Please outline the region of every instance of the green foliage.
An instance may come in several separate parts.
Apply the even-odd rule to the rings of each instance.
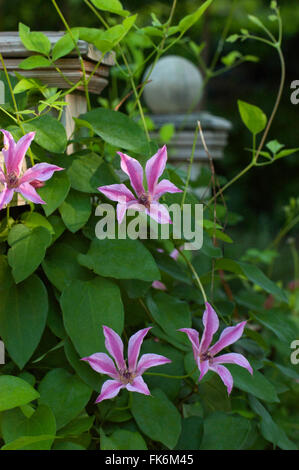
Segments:
[[[221,37],[214,66],[205,66],[202,52],[207,45],[185,35],[189,30],[197,32],[206,10],[211,6],[209,22],[220,6],[211,0],[192,5],[184,17],[179,17],[179,6],[170,20],[152,12],[150,19],[142,24],[144,17],[130,14],[118,0],[91,0],[92,8],[102,18],[102,29],[87,21],[84,27],[70,27],[54,46],[44,33],[31,31],[27,25],[19,24],[20,39],[30,54],[19,64],[27,76],[0,74],[5,87],[4,100],[0,110],[1,128],[10,130],[17,141],[25,133],[33,131],[37,134],[27,154],[27,165],[44,162],[61,166],[65,171],[56,172],[37,192],[46,204],[12,205],[9,211],[2,210],[0,224],[0,336],[5,345],[5,364],[0,365],[0,447],[4,450],[169,450],[237,450],[261,448],[298,449],[297,420],[298,373],[290,360],[290,345],[299,335],[297,278],[299,270],[294,241],[290,240],[294,265],[294,283],[277,280],[274,263],[283,262],[278,244],[298,222],[298,201],[293,197],[285,208],[285,225],[270,246],[246,246],[240,256],[234,255],[235,225],[242,222],[242,215],[231,212],[224,177],[215,178],[223,186],[215,205],[213,198],[206,201],[203,226],[203,247],[199,252],[183,251],[185,239],[121,239],[119,226],[113,239],[97,239],[97,224],[105,219],[95,209],[108,200],[97,190],[101,186],[121,183],[132,189],[120,167],[117,151],[127,152],[144,166],[161,144],[170,143],[176,131],[171,122],[158,129],[142,107],[142,75],[147,64],[152,63],[173,46],[190,53],[202,66],[206,81],[244,62],[257,62],[256,56],[242,52],[242,44],[252,33],[243,27],[240,34],[227,35],[227,46],[240,38],[240,50],[224,50],[225,36]],[[121,390],[118,396],[94,404],[108,376],[96,372],[82,359],[95,353],[107,353],[102,325],[110,327],[122,337],[126,352],[129,338],[139,330],[150,327],[139,354],[158,354],[169,358],[171,362],[145,371],[143,377],[152,395]],[[235,363],[226,365],[235,382],[230,396],[221,380],[211,369],[201,381],[190,342],[180,328],[194,328],[202,338],[204,302],[203,290],[219,315],[220,327],[212,341],[217,341],[223,329],[247,320],[243,338],[223,351],[243,354],[252,365],[253,375]],[[80,39],[115,58],[116,65],[111,69],[111,84],[105,96],[90,98],[84,69],[79,83],[67,83],[69,89],[59,90],[28,76],[28,70],[58,66],[60,59],[70,54],[75,57]],[[198,186],[211,184],[210,170],[204,171],[197,181],[188,182],[187,173],[168,161],[163,177],[181,188],[187,187],[185,202],[194,205],[203,201],[197,197]],[[255,137],[267,129],[267,117],[259,107],[240,100],[238,106],[242,121],[253,136],[253,146],[257,148]],[[87,100],[88,111],[74,118],[75,130],[67,137],[62,117],[67,105],[65,95],[80,92]],[[253,166],[266,165],[298,152],[298,148],[287,148],[276,139],[266,141],[259,154],[262,161],[255,159],[253,148]],[[249,21],[263,35],[268,19],[250,16]],[[277,28],[277,5],[272,1],[270,23]],[[182,194],[166,195],[161,201],[181,203]],[[164,292],[154,289],[153,281],[161,281]],[[158,143],[147,134],[153,130],[158,134]],[[176,260],[173,254],[174,248],[181,249]],[[103,67],[102,57],[95,67]],[[247,14],[243,22],[249,29]],[[10,84],[15,94],[15,101],[10,92]]]

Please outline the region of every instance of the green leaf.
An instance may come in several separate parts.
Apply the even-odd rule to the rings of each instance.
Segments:
[[[144,434],[154,441],[160,442],[170,449],[173,449],[177,444],[181,431],[181,418],[177,409],[164,393],[159,389],[154,389],[152,392],[152,396],[146,396],[136,393],[132,395],[132,406],[131,411],[138,426]]]
[[[113,111],[109,109],[97,108],[80,116],[81,119],[85,120],[91,124],[95,133],[101,137],[106,142],[113,146],[140,153],[147,153],[148,149],[148,143],[144,132],[137,123],[126,115],[118,111]]]
[[[251,281],[259,286],[267,292],[271,294],[279,300],[283,302],[289,302],[283,290],[277,286],[274,282],[267,278],[265,275],[257,266],[248,264],[243,262],[236,262],[242,270],[244,275]]]
[[[31,445],[31,448],[37,449],[37,445],[38,445],[42,442],[51,440],[55,440],[55,436],[51,435],[41,435],[37,436],[31,436],[21,437],[10,443],[2,447],[1,450],[20,450],[26,448],[26,451]]]
[[[238,51],[231,51],[230,53],[223,57],[222,58],[221,60],[224,65],[229,66],[233,65],[237,59],[241,58],[242,56],[242,54]]]
[[[52,62],[43,56],[38,55],[34,55],[28,57],[20,62],[18,66],[20,69],[27,70],[31,70],[37,68],[50,67],[52,64]]]
[[[99,9],[103,11],[107,11],[121,16],[126,16],[130,13],[128,11],[124,10],[122,5],[120,1],[118,0],[91,0],[92,3]]]
[[[239,35],[237,34],[233,34],[229,36],[228,36],[226,40],[226,42],[232,43],[236,42],[239,38]]]
[[[43,227],[49,231],[53,236],[55,232],[52,225],[51,224],[44,216],[37,212],[24,212],[21,216],[22,221],[25,226],[32,230],[38,227]]]
[[[26,381],[14,376],[6,375],[0,375],[0,411],[9,410],[26,404],[31,402],[39,397],[39,393],[30,385]]]
[[[236,365],[228,364],[226,366],[232,374],[234,382],[234,386],[263,400],[272,403],[279,401],[276,391],[274,387],[259,371],[255,370],[252,375],[245,369]]]
[[[71,35],[67,33],[57,41],[53,47],[52,53],[52,57],[53,61],[55,61],[64,56],[68,54],[73,50],[75,46],[74,44],[73,37],[77,43],[79,36],[79,34],[74,30],[72,30],[73,39]]]
[[[0,315],[0,334],[12,359],[21,369],[30,358],[38,345],[45,327],[48,308],[48,301],[46,288],[42,282],[37,276],[33,275],[25,281],[18,285],[12,285],[8,288],[1,291]]]
[[[280,158],[283,158],[299,151],[299,148],[293,148],[291,149],[285,149],[277,153],[274,158],[276,160]]]
[[[24,122],[23,127],[26,132],[36,131],[35,142],[43,148],[50,152],[57,153],[62,153],[65,151],[67,143],[67,138],[65,129],[63,125],[56,119],[47,114],[35,119],[29,123]]]
[[[138,432],[134,432],[122,429],[118,429],[112,433],[108,438],[101,430],[101,437],[100,442],[101,450],[147,450],[146,443],[143,438]]]
[[[61,291],[72,281],[76,279],[79,280],[87,280],[91,278],[92,274],[77,262],[78,251],[72,245],[61,242],[56,243],[48,250],[47,255],[42,264],[43,269],[47,277],[56,288]]]
[[[90,399],[91,393],[91,389],[76,376],[71,374],[63,369],[53,369],[43,378],[39,386],[39,391],[40,395],[39,404],[44,404],[50,407],[53,412],[56,419],[57,426],[57,430],[63,427],[78,415],[84,408]]]
[[[267,117],[259,107],[250,104],[240,100],[238,100],[238,104],[239,110],[242,120],[245,125],[249,130],[251,132],[255,135],[261,132],[265,127],[267,123]]]
[[[46,203],[45,205],[41,205],[46,215],[47,216],[51,215],[63,202],[67,196],[70,188],[70,182],[66,171],[59,171],[59,172],[55,172],[53,176],[50,180],[46,182],[45,186],[37,190],[40,196]]]
[[[197,22],[206,10],[211,4],[213,0],[206,0],[194,13],[186,16],[179,22],[178,26],[180,33],[184,33]]]
[[[27,50],[32,51],[38,52],[45,55],[48,55],[51,49],[51,45],[50,41],[46,35],[40,32],[31,32],[29,27],[19,22],[19,35],[21,40],[23,44]]]
[[[73,281],[63,292],[61,298],[61,306],[63,313],[64,324],[67,332],[71,339],[74,346],[81,357],[87,356],[97,352],[101,352],[105,351],[104,336],[103,337],[102,325],[107,325],[121,334],[124,324],[124,313],[119,288],[113,282],[97,277],[90,281]]]
[[[94,193],[99,194],[98,187],[102,185],[109,185],[117,182],[117,180],[112,169],[108,164],[104,162],[103,158],[99,157],[96,153],[92,152],[82,151],[72,155],[67,170],[67,174],[70,180],[72,188],[78,191],[89,193]]]
[[[275,154],[284,147],[284,145],[279,143],[277,140],[272,140],[266,144],[266,147],[274,154]]]
[[[32,436],[50,435],[55,436],[56,432],[56,423],[55,418],[51,410],[44,405],[40,405],[31,416],[27,418],[19,408],[7,411],[3,413],[1,423],[3,437],[6,444],[16,440],[21,437]],[[24,450],[49,450],[53,444],[53,439],[47,441],[45,440],[30,445],[24,446]]]
[[[260,323],[273,332],[280,340],[289,345],[294,338],[294,332],[296,332],[296,328],[284,311],[281,311],[276,309],[272,309],[269,311],[259,311],[251,315]]]
[[[77,436],[85,432],[89,431],[89,430],[92,426],[95,419],[95,417],[93,416],[79,416],[79,417],[69,423],[58,432],[59,437],[60,436]]]
[[[160,274],[155,262],[151,254],[139,240],[123,239],[106,239],[102,240],[94,239],[91,244],[89,251],[86,255],[79,255],[78,260],[80,264],[94,271],[95,273],[105,277],[113,277],[119,279],[138,279],[146,281],[152,281],[160,279]]]
[[[191,327],[191,315],[188,304],[163,292],[158,292],[153,297],[147,296],[147,305],[156,323],[163,329],[165,333],[184,343],[187,343],[186,338],[182,335],[178,335],[177,330],[180,328]]]
[[[31,230],[26,226],[22,224],[18,224],[13,227],[9,233],[8,242],[11,247],[8,251],[8,262],[12,269],[12,274],[16,283],[18,283],[24,280],[32,274],[38,267],[44,258],[47,248],[51,242],[51,233],[45,228],[40,226]]]
[[[297,450],[297,446],[293,442],[289,440],[284,430],[277,425],[273,420],[271,416],[264,406],[254,397],[249,395],[249,403],[254,412],[258,414],[261,418],[260,428],[263,436],[266,440],[272,442],[275,446],[277,445],[281,448],[285,450]]]
[[[81,193],[74,190],[70,190],[67,197],[59,208],[60,213],[63,221],[67,228],[73,233],[77,232],[79,230],[85,225],[89,218],[91,214],[91,202],[89,196]]]
[[[229,415],[222,412],[216,412],[209,415],[204,422],[204,433],[202,443],[200,447],[201,450],[239,450],[243,449],[251,429],[250,421],[242,417],[238,416]]]
[[[203,435],[203,419],[197,416],[191,416],[182,420],[182,430],[179,441],[176,446],[176,449],[181,450],[199,450]]]

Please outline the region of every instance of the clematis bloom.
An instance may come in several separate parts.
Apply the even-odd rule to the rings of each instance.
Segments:
[[[128,391],[141,393],[150,396],[150,392],[141,375],[149,368],[172,362],[171,360],[163,356],[155,354],[143,354],[139,360],[138,359],[143,339],[152,327],[145,328],[137,332],[129,338],[128,349],[128,366],[123,355],[123,343],[120,337],[115,331],[108,327],[103,325],[103,330],[105,338],[105,345],[107,350],[113,358],[114,362],[106,353],[96,353],[88,357],[82,358],[83,361],[87,361],[92,368],[97,372],[110,376],[114,380],[107,380],[102,387],[101,392],[96,401],[98,403],[106,399],[110,399],[116,396],[122,388],[126,388]]]
[[[35,132],[26,133],[16,144],[10,132],[5,130],[1,130],[4,136],[4,146],[2,150],[4,156],[5,172],[0,167],[0,182],[5,186],[0,195],[0,209],[11,201],[15,192],[20,193],[28,200],[38,204],[46,204],[38,194],[35,189],[44,185],[43,182],[51,178],[54,172],[63,170],[63,168],[47,163],[40,163],[35,165],[27,170],[21,175],[22,166],[25,155],[35,135]]]
[[[164,171],[167,159],[167,149],[164,145],[156,154],[147,161],[145,170],[147,182],[147,191],[143,185],[143,169],[140,163],[135,159],[125,154],[118,152],[121,159],[121,169],[129,176],[131,184],[136,194],[136,196],[123,184],[115,184],[99,187],[98,190],[104,194],[107,198],[118,202],[117,209],[117,218],[119,225],[122,221],[126,210],[130,208],[139,211],[143,211],[160,224],[172,223],[168,210],[163,205],[158,202],[160,197],[167,192],[170,193],[183,192],[168,180],[164,179],[158,183],[158,180]]]
[[[232,327],[225,328],[221,334],[219,340],[211,347],[213,336],[219,327],[219,320],[216,313],[210,304],[206,301],[206,309],[203,316],[204,333],[199,344],[199,334],[195,329],[189,328],[183,328],[178,331],[186,333],[192,345],[194,357],[200,372],[199,382],[209,370],[216,372],[220,377],[227,388],[228,394],[230,394],[233,386],[233,377],[227,368],[221,365],[227,363],[236,364],[247,369],[253,375],[253,370],[247,359],[242,354],[232,353],[224,354],[216,356],[223,349],[239,340],[243,333],[247,321],[241,322]]]

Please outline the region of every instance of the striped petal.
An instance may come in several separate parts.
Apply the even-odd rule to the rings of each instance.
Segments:
[[[23,175],[20,179],[20,184],[22,184],[28,182],[32,182],[35,180],[42,181],[46,181],[52,177],[54,172],[63,170],[63,168],[59,167],[59,166],[46,163],[39,163],[28,169]]]
[[[214,333],[218,330],[219,326],[219,321],[218,317],[216,313],[212,307],[207,301],[206,303],[206,308],[202,319],[204,327],[204,330],[199,349],[201,353],[203,353],[207,351],[212,341]]]
[[[143,169],[140,163],[135,159],[127,155],[120,152],[117,152],[121,159],[121,169],[129,176],[131,184],[135,191],[138,196],[145,192],[143,185]]]
[[[229,353],[227,354],[221,355],[213,358],[213,365],[216,364],[216,365],[221,364],[229,363],[236,364],[242,367],[247,369],[250,373],[251,375],[253,374],[253,370],[250,364],[246,358],[242,355],[237,353]]]
[[[144,338],[148,332],[151,328],[152,327],[148,327],[141,330],[140,330],[130,337],[128,345],[128,360],[129,370],[133,372],[136,368],[139,355],[141,346]]]
[[[109,380],[105,382],[104,383],[102,387],[101,392],[97,399],[95,403],[99,403],[104,400],[113,398],[118,394],[121,389],[125,387],[121,382],[114,380]]]
[[[3,129],[0,130],[3,134],[3,140],[4,146],[2,149],[2,153],[4,157],[4,160],[7,173],[17,172],[15,171],[17,170],[14,165],[14,159],[16,144],[11,133],[10,132]]]
[[[149,192],[153,195],[155,194],[155,188],[159,178],[162,174],[165,168],[167,159],[167,149],[165,145],[160,149],[159,149],[157,153],[147,161],[146,166],[146,175],[148,187]]]
[[[241,322],[235,326],[224,329],[220,336],[219,340],[211,347],[209,351],[212,356],[214,356],[220,351],[226,347],[236,342],[242,336],[246,323],[246,321],[242,321],[244,322]]]
[[[232,390],[233,386],[233,378],[231,374],[227,368],[221,365],[213,365],[215,366],[211,366],[210,369],[217,373],[220,377],[227,389],[228,394],[230,394]]]
[[[108,327],[103,325],[103,329],[105,338],[105,346],[107,350],[114,359],[119,370],[125,369],[126,368],[126,364],[124,360],[123,353],[123,343],[120,337],[115,331]]]
[[[199,354],[199,335],[198,331],[192,328],[184,328],[177,330],[186,333],[192,345],[194,357],[196,362]]]
[[[160,224],[172,224],[172,220],[171,219],[168,211],[166,207],[163,205],[156,202],[154,202],[150,204],[150,208],[146,209],[146,213],[153,219]]]
[[[141,393],[146,395],[150,395],[150,392],[147,385],[141,376],[139,376],[135,378],[132,384],[128,383],[126,386],[126,387],[128,391]]]
[[[154,200],[158,200],[163,194],[168,193],[173,193],[182,192],[182,190],[177,187],[167,179],[164,179],[158,183],[155,187],[153,196]]]
[[[14,191],[13,189],[8,189],[6,188],[1,192],[0,197],[0,211],[5,205],[9,204],[13,197]]]
[[[140,375],[141,375],[149,368],[165,364],[171,362],[171,360],[161,355],[154,354],[150,353],[142,355],[137,365],[137,370],[136,372]]]
[[[131,201],[136,199],[135,197],[129,189],[123,184],[113,184],[111,185],[103,186],[96,188],[109,199],[115,201],[123,203],[128,203],[126,202]]]
[[[209,360],[204,361],[200,361],[199,358],[197,362],[200,372],[199,382],[200,381],[201,381],[204,376],[205,376],[208,371],[210,367],[209,362]]]
[[[32,185],[29,182],[21,184],[18,188],[15,189],[15,190],[23,195],[25,198],[26,199],[38,204],[46,204],[46,202],[42,200],[42,199],[38,194]]]
[[[27,151],[31,143],[35,136],[35,132],[30,132],[21,137],[16,144],[15,149],[13,161],[13,165],[17,174],[19,175],[21,170],[23,161]]]
[[[114,363],[110,357],[107,354],[103,353],[96,353],[92,355],[87,357],[82,358],[81,360],[88,362],[91,367],[97,372],[103,374],[109,375],[111,377],[115,379],[119,377],[118,371],[116,369]]]

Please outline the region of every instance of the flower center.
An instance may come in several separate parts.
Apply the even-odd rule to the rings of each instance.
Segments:
[[[14,172],[12,172],[7,175],[6,180],[8,188],[11,189],[16,188],[18,185],[18,177],[16,173]]]
[[[139,203],[143,205],[148,209],[150,209],[151,199],[151,198],[150,194],[146,193],[144,193],[140,195],[138,199],[138,203]]]
[[[203,361],[210,360],[214,357],[208,352],[208,351],[201,354],[200,355],[200,360]]]
[[[129,383],[132,384],[134,380],[135,376],[135,374],[127,370],[124,370],[120,371],[120,379],[122,383],[126,385],[127,384]]]

